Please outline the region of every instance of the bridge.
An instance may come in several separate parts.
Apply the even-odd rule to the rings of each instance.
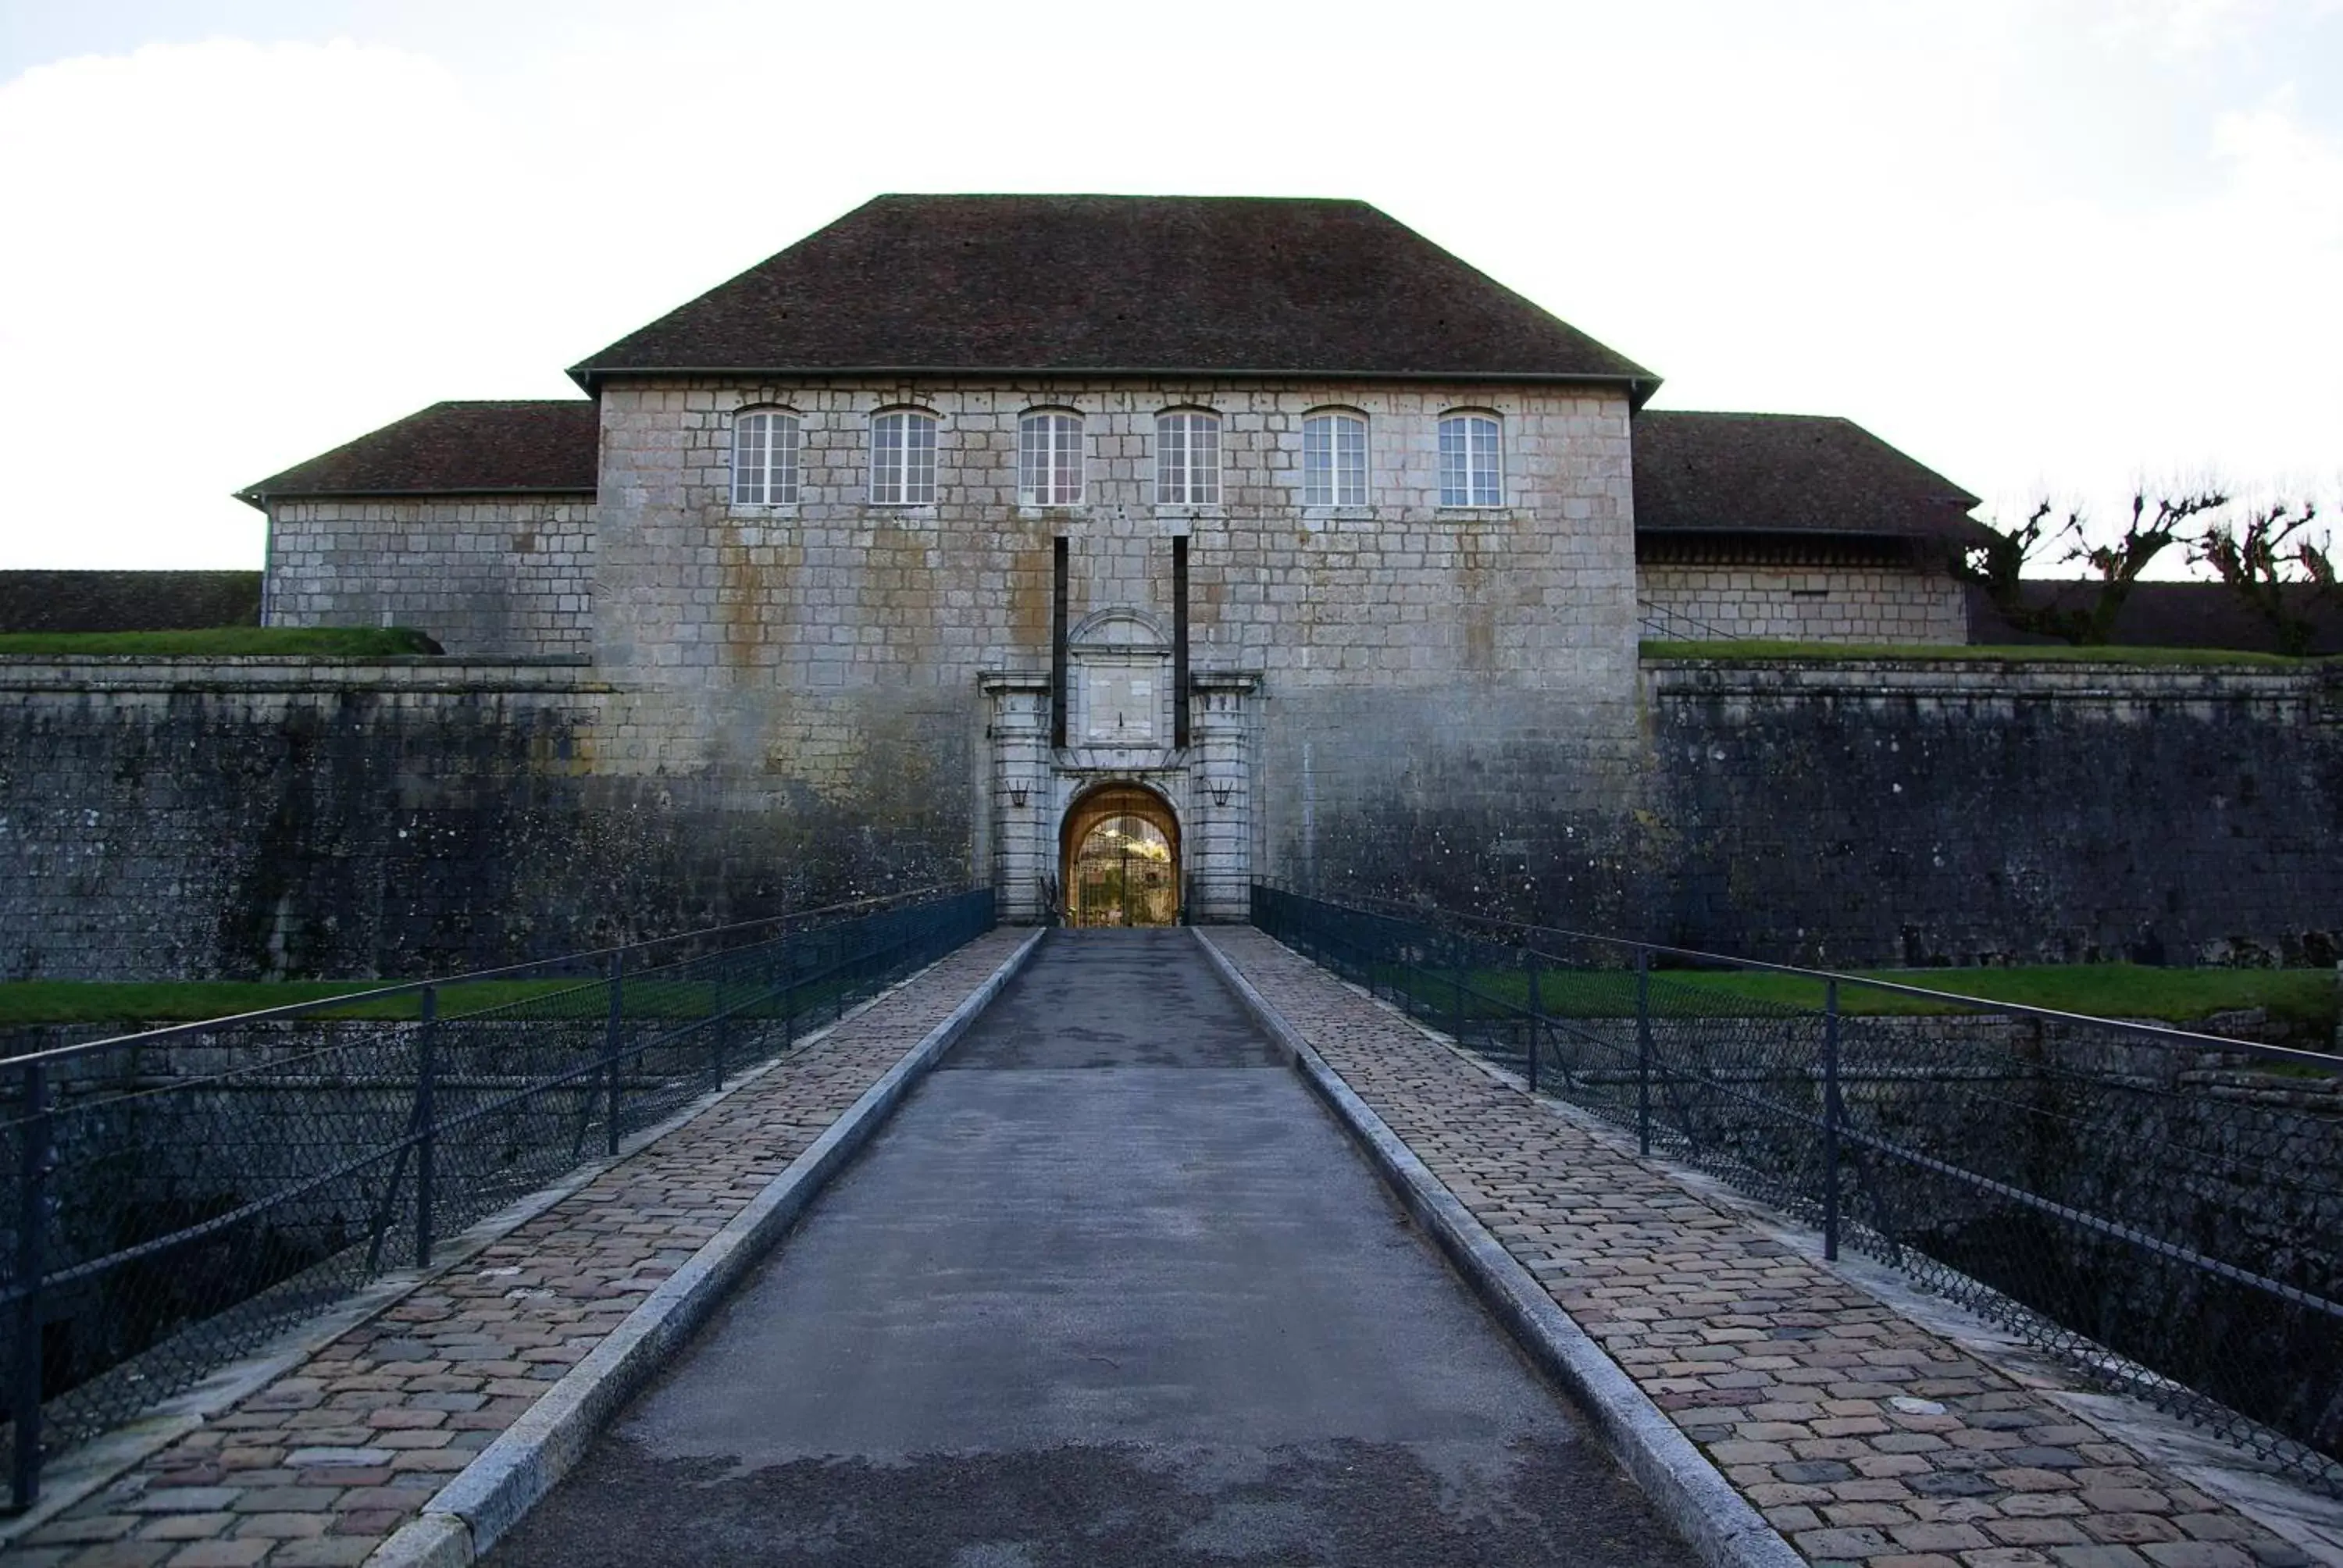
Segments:
[[[1321,900],[1258,888],[1252,926],[1046,931],[993,926],[988,894],[898,900],[145,1036],[8,1063],[13,1429],[20,1513],[0,1530],[0,1559],[26,1565],[761,1563],[1856,1563],[1893,1568],[2278,1568],[2343,1558],[2334,1260],[2282,1256],[2267,1226],[2207,1227],[2211,1212],[2328,1215],[2339,1181],[2328,1059],[2014,1008],[1906,1019],[1846,1007],[1850,980]],[[2050,1168],[2046,1152],[2123,1130],[2157,1153],[2186,1201],[2142,1183],[2120,1141],[2103,1171]],[[2191,1096],[2141,1063],[2186,1058]]]

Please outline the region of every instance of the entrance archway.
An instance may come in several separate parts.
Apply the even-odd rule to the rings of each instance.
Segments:
[[[1121,783],[1099,786],[1081,796],[1067,811],[1061,829],[1061,876],[1067,924],[1073,926],[1157,926],[1175,924],[1180,917],[1182,867],[1180,829],[1175,813],[1162,797],[1141,785]]]

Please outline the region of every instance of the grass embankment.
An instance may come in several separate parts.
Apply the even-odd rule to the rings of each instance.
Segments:
[[[2274,1021],[2326,1033],[2338,1020],[2338,987],[2333,970],[2150,967],[2124,964],[1868,970],[1871,978],[1966,996],[2099,1016],[2194,1022],[2221,1012],[2264,1008]],[[189,981],[131,982],[30,980],[0,984],[0,1027],[117,1022],[126,1028],[215,1018],[352,994],[378,981]],[[1820,1010],[1825,1000],[1823,982],[1793,974],[1653,970],[1654,1004],[1665,1014],[1725,1016],[1785,1008]],[[597,981],[582,978],[476,981],[439,988],[437,1010],[444,1018],[502,1009],[516,1017],[599,1016],[607,1001]],[[1557,1015],[1624,1016],[1634,1009],[1633,971],[1555,969],[1539,973],[1541,1004]],[[703,1015],[715,999],[708,983],[644,979],[628,990],[628,1016],[680,1018]],[[1841,987],[1841,1010],[1850,1015],[1945,1015],[1963,1012],[1958,1004],[1849,984]],[[1522,971],[1472,970],[1464,977],[1469,990],[1501,1004],[1523,1005],[1530,979]],[[419,997],[408,994],[320,1011],[317,1017],[403,1020],[419,1017]],[[755,1011],[772,1016],[826,1004],[836,982],[820,980],[763,1003]],[[1413,990],[1434,1008],[1449,1004],[1451,986],[1445,972],[1416,971]]]
[[[120,656],[163,658],[305,657],[337,658],[359,658],[437,654],[442,649],[423,632],[405,628],[226,628],[159,631],[0,633],[0,655],[54,657]]]
[[[2325,969],[2159,968],[2126,964],[1860,970],[1864,977],[1968,997],[2097,1016],[2188,1023],[2224,1012],[2263,1008],[2276,1022],[2330,1032],[2338,1019],[2338,983],[2334,971]],[[1728,1015],[1747,1005],[1820,1010],[1825,1003],[1825,982],[1798,975],[1661,969],[1652,971],[1654,1004],[1667,1013]],[[1539,973],[1541,1001],[1551,1011],[1610,1016],[1634,1009],[1633,973],[1553,969]],[[1849,984],[1840,987],[1840,1010],[1849,1015],[1949,1015],[1966,1010],[1956,1003]],[[1516,1006],[1527,1001],[1530,978],[1524,973],[1484,970],[1470,974],[1468,988]],[[1415,992],[1437,1005],[1449,987],[1445,978],[1420,977]]]
[[[1712,641],[1644,640],[1639,646],[1643,658],[1658,658],[1771,660],[2002,661],[2042,663],[2112,663],[2140,666],[2254,666],[2290,668],[2325,662],[2324,658],[2298,658],[2268,653],[2191,648],[2047,645],[1875,645],[1723,639]]]
[[[310,1002],[374,989],[382,981],[194,981],[132,982],[31,980],[0,983],[0,1028],[96,1023],[120,1025],[126,1031]],[[606,1017],[607,993],[597,980],[582,978],[474,981],[439,987],[437,1001],[440,1018],[456,1018],[494,1010],[515,1018]],[[706,981],[666,980],[650,975],[630,982],[624,998],[626,1017],[643,1019],[705,1017],[718,1002],[717,987]],[[846,982],[826,976],[779,991],[742,1010],[745,1017],[780,1017],[829,1006]],[[420,1018],[420,996],[411,993],[327,1009],[307,1016],[329,1020],[400,1020]],[[742,999],[737,988],[729,988],[722,1000],[736,1007]]]

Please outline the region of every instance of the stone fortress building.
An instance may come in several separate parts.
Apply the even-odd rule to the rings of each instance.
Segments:
[[[1967,628],[1951,554],[1975,535],[1971,496],[1843,419],[1645,411],[1659,379],[1364,204],[1312,199],[884,196],[574,367],[580,401],[439,403],[245,491],[269,518],[264,619],[274,626],[408,624],[459,657],[583,660],[602,691],[572,759],[596,779],[680,793],[773,854],[990,877],[1016,919],[1063,903],[1083,917],[1079,857],[1106,832],[1157,872],[1144,914],[1239,919],[1253,877],[1362,879],[1403,864],[1458,888],[1534,866],[1598,886],[1630,846],[1646,784],[1636,656],[1639,637],[1960,643]]]

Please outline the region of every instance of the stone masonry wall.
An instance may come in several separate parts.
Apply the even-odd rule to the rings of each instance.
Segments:
[[[599,776],[611,692],[577,665],[411,660],[356,664],[277,658],[166,662],[0,658],[0,979],[417,975],[468,969],[769,914],[913,884],[915,873],[861,846],[853,822],[814,823],[843,847],[832,857],[800,855],[762,814],[735,811],[693,780]]]
[[[431,635],[450,656],[497,658],[588,653],[592,648],[591,586],[595,551],[594,505],[591,496],[313,499],[280,501],[272,508],[263,624],[296,627],[407,626]]]
[[[1827,661],[1808,663],[1684,660],[1652,660],[1644,674],[1655,785],[1649,827],[1654,931],[1666,940],[1731,954],[1845,965],[2094,960],[2333,963],[2343,946],[2343,679],[2318,666],[2153,667],[2072,663]]]
[[[1728,953],[1843,964],[2125,959],[2331,962],[2343,946],[2343,680],[2315,667],[2165,668],[1950,662],[1652,660],[1644,671],[1644,733],[1618,741],[1601,702],[1534,686],[1457,683],[1410,693],[1288,684],[1258,702],[1256,805],[1274,873],[1340,892],[1429,893],[1449,905],[1662,937]],[[949,763],[915,758],[922,735],[983,746],[977,709],[920,687],[880,694],[926,720],[864,739],[906,769],[858,802],[845,765],[824,794],[792,774],[791,735],[770,735],[773,762],[717,733],[704,743],[727,767],[686,768],[649,702],[576,665],[415,660],[357,665],[282,659],[154,662],[12,658],[0,676],[0,978],[410,973],[441,971],[957,879],[967,872],[971,790],[953,798]],[[841,755],[852,725],[890,709],[779,695],[816,756]]]
[[[979,675],[1049,669],[1052,539],[1071,541],[1070,621],[1123,606],[1170,625],[1172,539],[1190,538],[1194,665],[1201,670],[1262,671],[1252,802],[1257,869],[1383,879],[1393,855],[1421,852],[1467,886],[1483,868],[1561,851],[1619,819],[1634,759],[1633,549],[1626,405],[1615,392],[1565,388],[1425,389],[1385,385],[1135,381],[608,385],[603,390],[596,661],[619,687],[607,769],[693,778],[785,817],[855,813],[866,842],[884,839],[958,867],[982,868],[995,819]],[[731,412],[759,404],[790,407],[803,419],[802,499],[791,508],[734,508],[728,486]],[[1505,428],[1507,506],[1449,509],[1437,507],[1437,416],[1458,405],[1494,410]],[[869,416],[901,405],[939,415],[937,506],[876,507],[868,503]],[[1017,504],[1018,417],[1035,407],[1071,408],[1085,417],[1089,460],[1084,504],[1047,509]],[[1215,507],[1160,507],[1153,501],[1155,415],[1182,407],[1215,409],[1222,418],[1222,500]],[[1329,405],[1368,416],[1370,506],[1340,509],[1301,507],[1302,416]]]
[[[1815,642],[1959,645],[1967,642],[1966,606],[1962,584],[1945,573],[1854,565],[1787,566],[1652,562],[1638,568],[1639,614],[1645,637],[1674,640],[1743,639]]]

